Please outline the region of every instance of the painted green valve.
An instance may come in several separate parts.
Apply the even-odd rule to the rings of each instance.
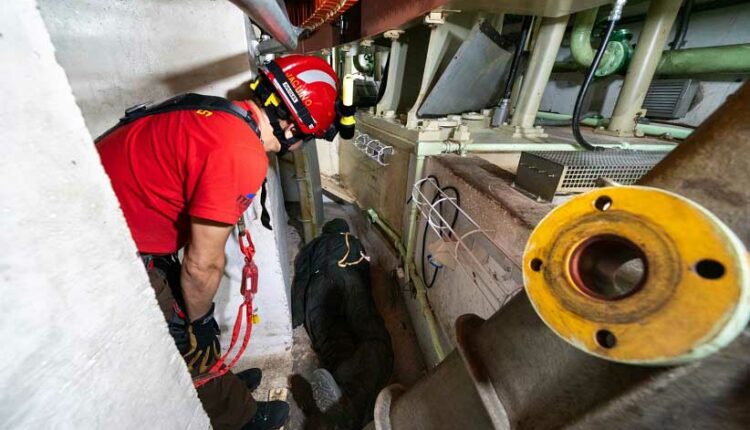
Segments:
[[[583,67],[589,67],[593,61],[595,51],[591,44],[591,37],[596,21],[598,7],[580,12],[576,15],[574,27],[571,36],[571,53],[576,62]],[[609,43],[595,75],[599,77],[608,76],[624,70],[627,66],[633,54],[633,49],[631,45],[632,33],[625,29],[618,29],[612,35]]]
[[[604,56],[595,74],[598,77],[608,76],[625,70],[631,59],[634,51],[630,42],[632,39],[632,33],[625,29],[618,29],[612,35]]]

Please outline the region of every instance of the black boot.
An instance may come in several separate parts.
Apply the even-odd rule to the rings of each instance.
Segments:
[[[278,429],[286,423],[289,415],[289,407],[288,403],[281,401],[271,401],[267,402],[257,402],[257,409],[255,414],[249,422],[243,426],[241,430],[271,430]]]
[[[255,368],[251,368],[235,374],[236,376],[245,383],[248,390],[252,391],[256,389],[259,385],[261,381],[262,377],[262,373],[261,369]]]

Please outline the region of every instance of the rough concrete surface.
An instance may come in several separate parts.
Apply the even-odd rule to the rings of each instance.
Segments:
[[[0,75],[7,79],[0,89],[0,95],[5,102],[0,108],[0,141],[4,150],[0,162],[0,241],[5,248],[0,257],[0,310],[3,315],[0,334],[4,346],[0,362],[0,428],[55,428],[59,429],[106,428],[208,429],[209,423],[195,393],[187,371],[168,331],[119,207],[65,75],[55,59],[50,38],[34,0],[0,1]]]
[[[173,1],[132,0],[126,1],[74,0],[40,0],[39,5],[56,49],[57,60],[64,68],[91,134],[97,136],[110,127],[114,121],[122,116],[124,109],[139,103],[162,100],[183,92],[194,92],[222,96],[251,77],[243,13],[228,1],[183,0]]]

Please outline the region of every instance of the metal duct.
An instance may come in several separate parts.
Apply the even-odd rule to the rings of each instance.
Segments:
[[[234,4],[252,19],[252,21],[265,31],[270,34],[273,38],[290,51],[296,50],[299,36],[303,30],[294,26],[290,21],[285,8],[283,0],[229,0]]]

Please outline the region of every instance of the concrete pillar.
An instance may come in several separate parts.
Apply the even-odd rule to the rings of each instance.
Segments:
[[[652,81],[673,24],[683,0],[652,0],[647,13],[647,19],[641,32],[633,58],[628,68],[627,74],[608,128],[608,133],[620,136],[633,136],[635,132],[636,116],[640,112],[649,87]]]
[[[0,356],[0,426],[4,428],[168,428],[207,429],[210,424],[193,388],[191,378],[171,338],[111,185],[106,175],[62,67],[56,61],[54,47],[35,0],[16,0],[0,3],[0,76],[7,77],[0,86],[0,96],[5,102],[0,109],[0,139],[3,151],[0,164],[0,271],[3,320],[0,330],[4,353]]]

